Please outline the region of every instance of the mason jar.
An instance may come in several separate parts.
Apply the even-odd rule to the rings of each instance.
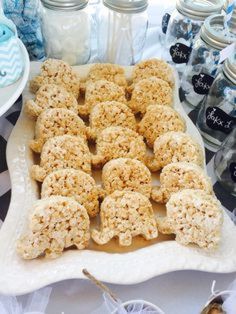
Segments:
[[[222,0],[208,0],[210,1],[200,0],[193,1],[189,0],[176,0],[176,8],[171,15],[167,28],[166,32],[165,41],[165,49],[163,54],[163,58],[171,63],[175,65],[179,72],[182,73],[188,61],[194,39],[199,32],[202,25],[205,19],[209,16],[213,14],[220,13],[222,8],[223,4]]]
[[[197,120],[197,125],[203,137],[211,144],[215,146],[219,146],[236,125],[236,56],[232,56],[232,58],[226,60],[221,71],[218,74],[213,83],[207,96],[204,100],[199,112]]]
[[[228,32],[224,26],[224,15],[213,15],[206,19],[201,29],[199,38],[195,42],[187,65],[181,80],[181,95],[190,106],[197,107],[201,102],[206,94],[207,95],[216,75],[218,70],[221,66],[220,60],[221,58],[221,51],[229,45],[234,43],[236,39],[236,36],[230,27]]]
[[[148,23],[147,8],[148,4],[148,0],[135,0],[131,1],[123,0],[103,0],[103,6],[99,13],[98,24],[98,57],[101,62],[117,63],[123,65],[131,65],[137,63],[141,59],[146,38]]]
[[[86,64],[90,58],[91,36],[91,18],[87,9],[88,0],[41,0],[42,5],[41,8],[41,24],[46,57],[61,59],[72,65]]]

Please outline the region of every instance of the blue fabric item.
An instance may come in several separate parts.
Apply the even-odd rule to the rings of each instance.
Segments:
[[[42,37],[40,24],[40,20],[38,12],[39,3],[38,0],[3,0],[3,7],[5,15],[14,22],[17,28],[19,38],[23,41],[28,51],[31,60],[38,60],[43,59],[45,55],[44,50]]]
[[[10,28],[3,24],[0,24],[0,43],[5,42],[8,40],[13,36],[14,36],[14,34],[12,30]]]

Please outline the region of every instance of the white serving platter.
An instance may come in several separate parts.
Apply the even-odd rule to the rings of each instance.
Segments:
[[[181,246],[173,240],[173,236],[161,236],[156,241],[135,240],[131,248],[125,249],[119,248],[116,240],[111,240],[113,244],[99,247],[94,244],[89,245],[89,249],[80,251],[76,250],[68,250],[59,258],[52,260],[42,258],[29,261],[21,259],[16,252],[16,241],[27,226],[28,215],[32,204],[38,197],[38,185],[30,178],[29,171],[31,166],[34,162],[34,157],[28,146],[28,141],[34,137],[34,121],[28,118],[23,109],[21,114],[8,142],[7,151],[7,158],[12,184],[12,196],[9,210],[5,221],[0,231],[0,293],[17,295],[27,293],[46,285],[66,279],[83,278],[82,269],[86,268],[100,280],[111,283],[125,285],[139,283],[161,274],[178,270],[196,270],[212,272],[225,273],[236,271],[236,227],[225,213],[222,234],[222,240],[218,250],[210,253],[193,246]],[[198,131],[186,114],[180,103],[178,96],[178,78],[176,74],[176,80],[174,106],[186,120],[188,133],[204,147],[202,139]],[[31,63],[30,78],[39,73],[40,63]],[[82,77],[86,76],[91,65],[76,67]],[[32,96],[29,92],[28,85],[23,94],[24,100]],[[132,67],[125,67],[127,78],[131,75]],[[157,209],[157,214],[164,215],[163,206]]]
[[[0,116],[2,116],[15,102],[21,94],[27,83],[28,78],[30,69],[30,63],[28,54],[26,49],[23,43],[22,43],[20,39],[18,39],[22,54],[22,56],[24,64],[24,71],[22,75],[18,81],[6,87],[2,88],[0,88]]]

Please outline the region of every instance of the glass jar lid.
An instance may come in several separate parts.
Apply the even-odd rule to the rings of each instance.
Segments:
[[[204,22],[203,26],[201,27],[201,31],[200,35],[203,40],[209,45],[216,49],[221,50],[236,40],[236,36],[232,31],[232,27],[235,27],[235,25],[230,26],[229,28],[229,32],[225,29],[224,24],[224,15],[217,14],[219,15],[213,15],[207,18]]]
[[[176,3],[176,8],[184,15],[196,20],[205,20],[205,18],[213,14],[220,13],[221,10],[223,6],[223,1],[221,0],[198,0],[194,1],[190,0],[177,0]]]
[[[236,85],[236,53],[233,57],[229,58],[224,62],[223,71],[224,73],[228,78],[231,81]]]
[[[128,0],[130,1],[124,0],[103,0],[103,4],[110,9],[122,13],[137,13],[142,12],[147,9],[148,4],[148,0]]]
[[[87,6],[88,2],[88,0],[41,0],[43,6],[49,9],[55,10],[68,11],[78,10],[82,9]]]

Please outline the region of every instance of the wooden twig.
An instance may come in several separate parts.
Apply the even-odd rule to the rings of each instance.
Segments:
[[[85,269],[82,270],[82,271],[85,276],[90,280],[98,287],[103,291],[109,294],[112,299],[116,302],[118,302],[118,299],[112,291],[106,286],[101,282],[99,281],[93,276]]]

